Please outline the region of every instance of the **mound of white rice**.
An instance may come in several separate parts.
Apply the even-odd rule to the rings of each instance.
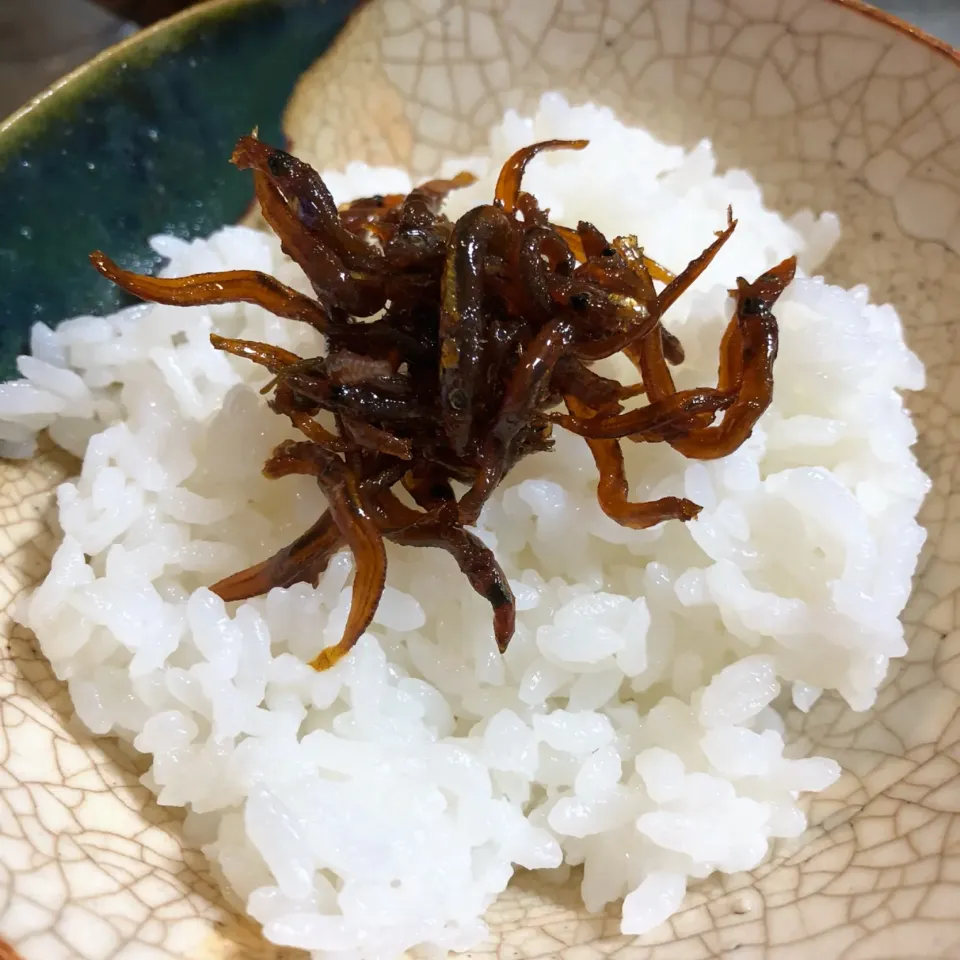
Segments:
[[[924,534],[914,519],[929,484],[909,451],[916,435],[898,391],[921,389],[925,377],[892,307],[870,305],[866,286],[844,291],[809,276],[839,235],[835,217],[803,214],[788,222],[764,207],[756,183],[742,170],[717,176],[709,143],[687,153],[620,124],[610,112],[549,96],[533,120],[510,114],[493,134],[481,182],[450,200],[454,215],[490,198],[499,164],[515,148],[547,137],[590,137],[590,148],[536,159],[525,182],[560,223],[589,219],[609,234],[637,233],[650,253],[676,271],[711,241],[731,203],[741,226],[714,264],[670,313],[669,324],[687,348],[680,386],[715,383],[719,338],[732,307],[726,292],[738,274],[751,279],[795,251],[803,269],[777,305],[781,334],[774,404],[743,449],[723,462],[689,462],[664,445],[625,445],[634,498],[685,495],[705,507],[697,521],[637,533],[603,516],[595,500],[596,473],[584,441],[558,431],[556,452],[530,459],[506,479],[478,524],[511,579],[520,607],[516,635],[502,658],[494,647],[490,612],[443,552],[389,547],[388,587],[372,627],[344,663],[317,675],[303,662],[339,638],[350,600],[351,558],[338,554],[317,589],[301,585],[228,608],[203,586],[262,558],[303,531],[324,508],[315,484],[305,478],[265,481],[259,467],[288,429],[256,393],[267,377],[257,366],[213,351],[208,333],[263,340],[309,355],[323,346],[313,331],[246,305],[184,309],[150,305],[35,329],[20,381],[0,386],[5,453],[26,456],[39,428],[84,459],[80,477],[57,491],[63,538],[47,578],[19,608],[92,732],[122,736],[154,759],[146,780],[163,804],[187,807],[187,837],[203,846],[227,888],[276,942],[359,960],[389,960],[417,943],[463,951],[485,938],[482,915],[515,870],[583,864],[583,900],[592,911],[623,897],[623,932],[648,932],[679,908],[690,878],[751,868],[764,859],[772,839],[796,837],[806,826],[798,797],[830,786],[840,772],[830,759],[786,759],[782,721],[771,705],[783,688],[806,711],[825,688],[838,691],[855,711],[869,708],[890,660],[906,652],[899,620]],[[230,226],[203,240],[153,239],[168,276],[233,268],[256,268],[308,289],[273,237]],[[337,199],[410,188],[406,173],[355,166],[328,176]]]

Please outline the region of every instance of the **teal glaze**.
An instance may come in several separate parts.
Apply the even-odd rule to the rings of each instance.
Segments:
[[[328,46],[347,19],[358,0],[243,0],[235,4],[223,4],[156,30],[116,56],[97,61],[11,125],[0,136],[0,379],[15,373],[14,360],[25,344],[31,324],[39,320],[52,324],[76,314],[110,312],[131,301],[92,269],[87,258],[98,247],[129,268],[150,272],[160,263],[146,241],[160,231],[188,238],[241,218],[253,199],[250,176],[234,169],[228,161],[236,138],[258,126],[263,139],[282,144],[281,114],[298,78]]]

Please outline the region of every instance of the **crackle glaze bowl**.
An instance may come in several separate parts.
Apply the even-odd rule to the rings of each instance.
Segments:
[[[211,0],[108,51],[0,126],[0,357],[7,375],[30,323],[116,307],[117,292],[86,267],[85,254],[109,239],[111,248],[139,251],[142,269],[154,265],[144,239],[160,230],[189,235],[244,216],[250,201],[248,182],[225,163],[235,137],[257,125],[273,139],[283,130],[301,156],[320,167],[360,160],[430,173],[444,155],[471,153],[508,106],[529,109],[546,89],[610,105],[625,119],[685,147],[711,137],[722,166],[746,166],[764,187],[767,202],[788,214],[805,205],[839,212],[844,234],[825,271],[838,284],[868,283],[876,300],[894,302],[929,373],[928,391],[911,399],[920,431],[918,456],[935,483],[922,515],[930,535],[906,613],[911,651],[895,665],[873,711],[857,713],[826,697],[807,715],[788,715],[794,737],[844,765],[843,780],[811,804],[808,835],[750,875],[715,878],[693,889],[679,914],[648,937],[621,936],[615,915],[589,916],[579,905],[576,887],[548,887],[520,874],[488,914],[493,939],[472,957],[656,960],[929,960],[960,957],[960,255],[960,63],[953,51],[854,0],[370,0]],[[174,813],[158,806],[141,784],[138,758],[109,740],[89,738],[74,720],[66,692],[9,611],[18,593],[43,575],[54,544],[48,521],[55,487],[76,465],[49,449],[32,463],[0,465],[0,601],[5,610],[0,668],[0,931],[28,960],[294,957],[267,944],[220,899],[202,856],[183,842]]]

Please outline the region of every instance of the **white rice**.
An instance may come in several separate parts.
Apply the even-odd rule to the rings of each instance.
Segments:
[[[482,915],[519,865],[533,870],[583,863],[582,898],[591,911],[624,897],[622,930],[634,934],[653,929],[679,908],[690,879],[757,866],[775,838],[796,838],[806,827],[799,795],[828,787],[840,773],[831,759],[786,759],[782,720],[772,705],[783,689],[806,711],[826,689],[838,691],[855,711],[870,708],[890,660],[906,652],[900,621],[924,533],[914,519],[929,485],[910,451],[916,433],[898,391],[921,389],[925,377],[892,307],[870,305],[867,287],[842,290],[810,276],[840,233],[834,216],[783,218],[763,207],[759,188],[743,170],[717,176],[709,142],[685,154],[591,106],[572,108],[556,95],[545,97],[535,119],[509,114],[491,136],[491,160],[470,161],[484,179],[451,199],[452,214],[489,200],[499,163],[516,147],[547,137],[589,137],[587,151],[554,153],[532,163],[525,183],[561,223],[589,219],[609,234],[636,233],[654,257],[677,270],[711,241],[732,203],[740,224],[731,242],[668,317],[687,350],[681,386],[715,383],[719,337],[732,308],[726,293],[738,274],[751,279],[795,251],[803,270],[778,303],[781,337],[774,404],[743,449],[719,463],[687,461],[664,445],[625,445],[634,498],[685,495],[705,507],[697,521],[632,532],[606,518],[595,503],[596,474],[584,441],[558,431],[556,452],[527,460],[500,486],[478,525],[510,577],[520,606],[516,635],[502,658],[494,647],[490,612],[443,552],[389,547],[388,586],[372,627],[343,664],[317,675],[303,661],[339,638],[350,600],[351,559],[338,554],[317,589],[301,585],[228,608],[203,586],[260,559],[301,533],[322,512],[322,498],[308,479],[264,480],[259,466],[288,430],[258,395],[264,372],[210,348],[208,333],[268,341],[307,355],[322,348],[312,331],[247,305],[184,309],[148,305],[33,330],[32,357],[20,358],[21,381],[0,386],[4,453],[27,456],[39,428],[84,459],[80,477],[57,491],[63,538],[47,579],[19,607],[91,732],[122,736],[154,759],[145,781],[163,804],[187,807],[186,834],[206,851],[228,891],[276,942],[345,958],[387,960],[418,944],[462,951],[485,939]],[[229,226],[204,240],[153,239],[170,275],[253,267],[307,289],[273,237]],[[353,166],[328,178],[338,200],[410,187],[406,173]]]

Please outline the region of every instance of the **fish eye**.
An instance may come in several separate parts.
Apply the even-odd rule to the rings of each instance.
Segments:
[[[275,152],[270,155],[267,161],[267,165],[269,172],[275,176],[283,176],[289,174],[291,170],[290,158],[285,154],[279,152]]]

